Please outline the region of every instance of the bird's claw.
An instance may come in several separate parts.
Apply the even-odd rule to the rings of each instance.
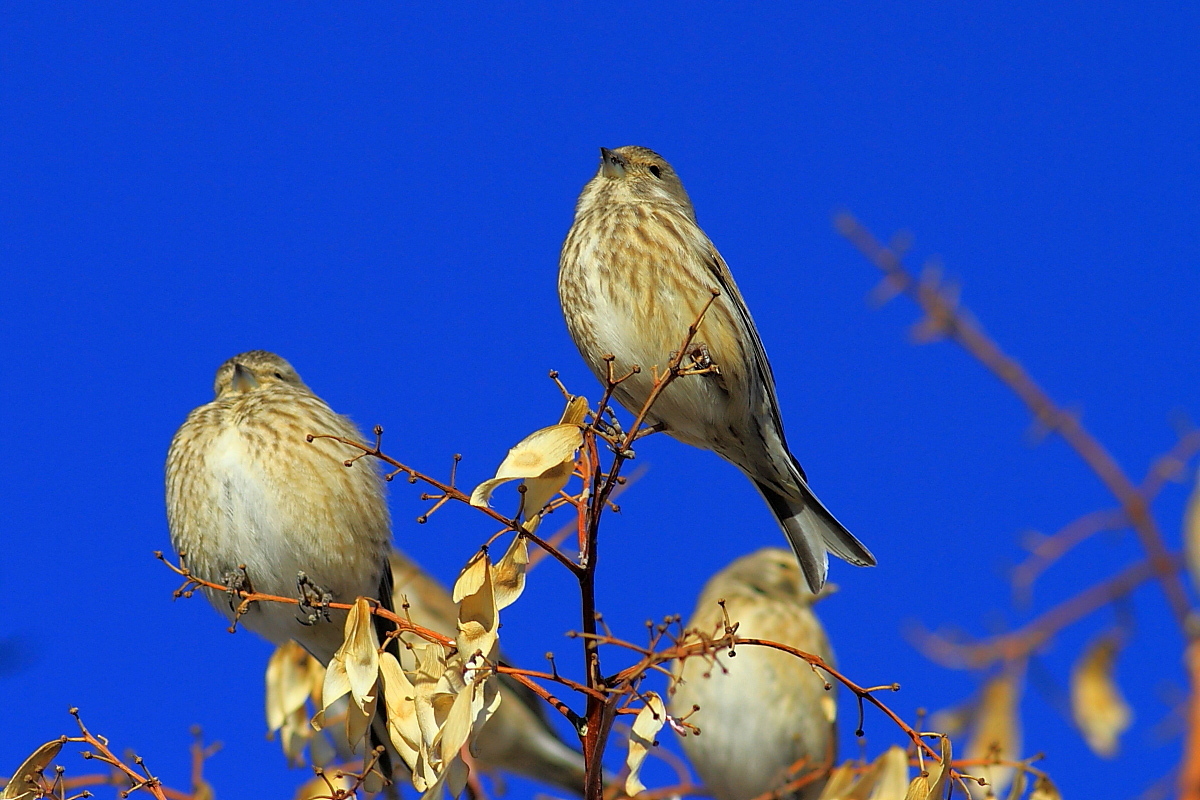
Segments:
[[[241,594],[253,593],[253,588],[244,564],[243,564],[225,574],[224,579],[228,600],[231,610],[236,610],[238,605],[236,601]]]
[[[331,591],[313,582],[303,571],[298,571],[297,576],[297,583],[299,607],[302,612],[306,612],[306,616],[296,618],[301,624],[311,626],[322,620],[330,622],[328,607],[334,598]]]

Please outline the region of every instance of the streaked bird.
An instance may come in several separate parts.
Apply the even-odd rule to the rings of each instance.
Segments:
[[[789,768],[804,759],[805,771],[833,762],[836,752],[835,695],[804,660],[779,650],[747,645],[736,648],[736,657],[718,653],[719,666],[699,656],[674,663],[672,673],[680,679],[668,710],[679,718],[700,707],[689,719],[702,733],[683,737],[684,749],[707,790],[718,800],[747,800],[785,784]],[[811,608],[815,597],[808,589],[793,554],[781,548],[765,548],[732,562],[706,582],[688,625],[709,635],[720,632],[723,619],[718,601],[724,599],[730,622],[738,623],[737,636],[772,640],[821,657],[833,667],[833,654],[824,629]],[[796,796],[806,800],[818,797],[825,780],[817,780],[803,787]]]
[[[545,702],[520,684],[501,675],[502,700],[497,710],[480,731],[473,746],[477,761],[485,769],[498,769],[541,781],[578,795],[582,794],[585,776],[582,755],[565,744],[554,731],[546,717]],[[457,633],[457,608],[446,588],[403,553],[394,551],[391,561],[396,605],[402,609],[406,602],[413,622],[452,637]],[[402,653],[402,665],[409,667],[412,656],[405,649]]]
[[[363,436],[349,419],[336,413],[304,383],[286,359],[259,349],[234,356],[217,369],[214,400],[193,410],[171,442],[166,468],[167,512],[172,545],[196,577],[272,595],[307,599],[308,609],[280,603],[255,603],[239,622],[277,645],[293,638],[325,665],[342,642],[345,612],[320,610],[322,600],[352,604],[357,596],[373,597],[391,608],[390,522],[381,476],[370,460],[362,459],[349,468],[343,462],[357,451],[331,440],[306,441],[309,434],[331,434],[363,442]],[[219,611],[232,618],[234,605],[225,593],[205,589],[208,598]]]
[[[650,395],[653,379],[651,367],[665,368],[715,288],[720,290],[689,347],[684,365],[716,366],[711,373],[678,378],[655,403],[648,421],[688,444],[717,452],[752,480],[772,510],[797,555],[810,588],[818,592],[827,577],[828,551],[857,566],[875,565],[874,556],[818,501],[786,443],[771,367],[753,321],[727,265],[697,223],[693,206],[677,174],[661,156],[643,147],[628,146],[612,150],[602,148],[600,169],[584,188],[560,255],[559,295],[569,332],[591,370],[604,382],[608,370],[604,356],[612,354],[618,375],[637,365],[642,369],[619,386],[614,396],[630,412],[637,413]]]
[[[407,557],[392,550],[389,516],[381,476],[371,461],[363,459],[346,468],[344,461],[359,451],[330,440],[306,441],[309,434],[331,434],[356,441],[365,441],[353,422],[336,413],[307,387],[287,361],[267,351],[252,351],[233,357],[218,368],[214,400],[193,410],[172,441],[167,462],[167,510],[172,544],[196,577],[267,594],[308,599],[315,606],[306,612],[293,605],[265,602],[253,604],[239,622],[277,645],[293,638],[325,666],[342,642],[346,612],[315,608],[323,600],[351,604],[359,596],[377,598],[391,611],[394,597],[405,596],[414,622],[454,637],[458,612],[448,592]],[[517,684],[504,684],[505,699],[474,745],[480,765],[525,775],[579,794],[583,784],[582,756],[558,739],[541,711],[539,700]],[[225,592],[204,590],[216,609],[232,619],[234,604]],[[407,649],[392,648],[402,662],[412,658]],[[388,741],[385,733],[375,729],[373,744]]]

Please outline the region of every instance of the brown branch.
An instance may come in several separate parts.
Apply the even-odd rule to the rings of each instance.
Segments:
[[[134,756],[135,764],[143,771],[140,773],[113,754],[105,738],[91,733],[83,723],[77,708],[72,708],[68,711],[75,719],[82,735],[78,737],[64,737],[64,741],[84,743],[96,748],[97,752],[84,751],[82,755],[86,759],[100,761],[118,770],[129,780],[131,787],[122,793],[126,795],[137,790],[147,791],[159,800],[168,800],[160,780],[149,773],[140,757]],[[175,797],[190,797],[190,795],[179,793]]]
[[[1187,731],[1183,759],[1178,778],[1179,800],[1200,800],[1200,692],[1196,691],[1200,684],[1200,641],[1193,641],[1187,649],[1185,658],[1191,685],[1193,689],[1188,702],[1187,723]]]
[[[958,669],[980,669],[995,663],[1019,661],[1038,650],[1058,632],[1102,607],[1130,593],[1144,582],[1159,577],[1156,568],[1148,561],[1142,561],[1128,567],[1116,575],[1087,589],[1045,612],[1018,630],[976,643],[958,643],[922,629],[914,633],[915,643],[928,658],[946,667]],[[1172,568],[1178,570],[1182,564],[1180,556],[1170,556]]]
[[[1040,425],[1050,432],[1057,433],[1080,457],[1118,501],[1148,557],[1149,565],[1167,597],[1178,624],[1185,629],[1190,606],[1189,599],[1156,523],[1149,512],[1147,501],[1109,452],[1084,426],[1079,417],[1059,407],[1018,362],[1004,353],[957,301],[955,293],[946,289],[936,280],[919,280],[904,266],[901,254],[880,242],[851,215],[843,213],[837,216],[835,223],[840,233],[847,239],[884,274],[888,286],[895,291],[909,295],[926,314],[922,327],[931,333],[952,339],[1001,380],[1026,406]]]
[[[827,748],[823,763],[805,771],[809,760],[806,755],[792,765],[788,770],[789,775],[795,774],[796,778],[791,778],[781,785],[757,796],[751,800],[780,800],[792,796],[801,789],[828,775],[834,767],[835,755],[835,742],[831,739]]]
[[[539,674],[500,664],[493,666],[496,672],[510,675],[517,681],[541,697],[574,723],[576,716],[572,710],[544,688],[531,679],[530,675],[536,674],[544,679],[554,681],[577,691],[586,691],[586,687],[560,675]],[[412,633],[430,642],[452,649],[457,646],[454,639],[438,632],[415,624],[410,620],[384,608],[376,601],[372,606],[372,613],[394,624],[398,631]],[[161,551],[155,551],[155,556],[174,572],[186,578],[185,585],[175,592],[176,597],[189,596],[195,587],[204,587],[227,593],[231,591],[231,587],[196,577],[185,567],[171,563]],[[247,591],[238,589],[232,592],[242,600],[241,609],[254,602],[270,602],[299,605],[300,599]],[[354,604],[330,602],[323,607],[338,610],[350,610]]]
[[[551,536],[545,540],[545,547],[531,553],[527,568],[527,572],[531,570],[542,560],[550,554],[548,547],[556,550],[566,539],[572,533],[578,530],[578,518],[563,525]],[[617,485],[609,498],[610,501],[614,500],[622,494],[645,475],[648,468],[643,465],[636,470]],[[571,505],[575,505],[573,499]]]
[[[1128,524],[1128,516],[1120,509],[1105,509],[1086,513],[1069,523],[1054,534],[1043,538],[1032,548],[1029,558],[1015,568],[1012,575],[1013,590],[1023,599],[1027,599],[1037,578],[1076,546],[1099,532],[1117,530]]]
[[[1022,596],[1027,596],[1037,578],[1073,548],[1100,532],[1121,529],[1129,524],[1129,519],[1121,508],[1088,512],[1070,523],[1051,536],[1041,539],[1032,549],[1031,556],[1014,570],[1012,578],[1015,591]],[[1167,482],[1176,478],[1200,449],[1200,429],[1189,431],[1181,437],[1169,451],[1158,457],[1147,472],[1137,490],[1148,505],[1159,495]]]
[[[607,378],[604,397],[596,410],[592,424],[584,430],[584,440],[578,466],[587,493],[587,501],[578,504],[578,529],[580,537],[581,569],[577,573],[581,602],[585,680],[588,687],[604,692],[608,687],[601,671],[598,636],[595,597],[595,578],[599,557],[598,544],[601,518],[616,487],[622,465],[633,455],[630,450],[655,402],[676,378],[712,371],[712,366],[695,370],[682,369],[688,349],[708,311],[720,293],[715,287],[687,331],[680,346],[661,375],[656,375],[650,392],[622,441],[615,447],[608,473],[602,473],[597,438],[603,436],[599,425],[617,386],[640,371],[635,365],[626,376],[616,376],[613,371],[613,359],[607,358]],[[590,800],[599,800],[603,795],[603,754],[622,693],[602,699],[588,695],[581,734],[586,773],[584,796]]]
[[[375,428],[377,439],[375,446],[371,446],[346,438],[330,434],[309,434],[307,438],[310,442],[317,439],[325,439],[335,441],[359,449],[362,454],[346,461],[346,466],[350,466],[354,460],[364,455],[374,457],[394,467],[395,471],[391,475],[402,473],[407,474],[410,482],[424,482],[440,490],[444,495],[437,499],[436,509],[448,499],[466,504],[504,525],[506,529],[519,533],[544,550],[574,573],[578,573],[578,566],[563,554],[529,531],[518,520],[509,518],[487,506],[476,506],[471,504],[469,495],[456,488],[452,483],[446,483],[404,464],[381,451],[380,440],[383,430],[378,424]]]

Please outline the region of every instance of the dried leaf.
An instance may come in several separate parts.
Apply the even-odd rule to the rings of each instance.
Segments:
[[[1033,790],[1029,795],[1028,800],[1062,800],[1062,795],[1050,779],[1044,776],[1039,776]]]
[[[965,757],[969,760],[980,760],[997,759],[1014,760],[1018,758],[1021,745],[1021,729],[1018,711],[1020,696],[1020,676],[1006,672],[988,681],[982,689],[974,724],[973,734],[967,746]],[[1013,771],[1012,767],[990,766],[982,770],[991,787],[970,786],[972,797],[983,797],[990,793],[999,793],[1004,791],[1012,777]]]
[[[446,768],[445,772],[446,776],[445,784],[452,797],[457,797],[461,796],[466,786],[469,775],[469,768],[461,757],[455,757]]]
[[[818,800],[840,800],[852,786],[856,775],[854,762],[848,761],[831,770]]]
[[[509,480],[526,479],[527,490],[523,505],[526,519],[534,518],[545,504],[569,479],[576,452],[582,445],[582,431],[578,424],[559,424],[536,431],[512,448],[497,470],[495,477],[478,485],[471,495],[471,505],[486,506],[493,491],[501,484]]]
[[[632,726],[629,738],[629,745],[626,763],[628,770],[625,786],[626,794],[632,797],[646,789],[639,778],[640,769],[650,749],[655,743],[654,738],[666,722],[666,711],[660,696],[652,691],[646,694],[646,704],[638,713]]]
[[[940,757],[940,763],[937,768],[936,776],[929,787],[929,798],[942,798],[950,781],[950,776],[952,757],[952,747],[950,738],[943,736],[941,740]]]
[[[523,514],[527,521],[526,526],[533,533],[540,523],[541,513],[547,504],[566,486],[574,471],[574,462],[573,458],[546,471],[542,476],[525,480],[524,484],[526,488],[523,503]]]
[[[53,740],[38,747],[12,774],[0,797],[6,800],[26,800],[41,796],[38,786],[38,775],[47,768],[60,751],[64,742],[60,740]]]
[[[462,598],[459,602],[457,648],[466,659],[478,651],[487,659],[491,660],[498,643],[499,618],[493,586],[491,564],[485,554],[478,554],[467,566],[455,587],[455,595]],[[463,593],[470,588],[475,589],[469,593]]]
[[[1132,723],[1132,712],[1113,676],[1120,642],[1114,635],[1108,635],[1097,640],[1083,653],[1072,669],[1070,688],[1073,717],[1089,747],[1098,755],[1109,758],[1116,754],[1120,736]]]
[[[870,795],[870,800],[904,800],[909,786],[909,759],[906,751],[898,746],[893,745],[877,758],[876,762],[880,767],[880,771],[874,792]]]
[[[482,728],[495,713],[500,706],[503,699],[503,695],[500,690],[500,683],[496,680],[489,680],[484,683],[482,695],[482,710],[476,714],[472,731],[472,751],[474,755],[474,748],[478,740],[477,736]]]
[[[434,703],[439,684],[447,669],[444,649],[439,645],[430,643],[413,649],[418,666],[412,675],[416,716],[421,735],[421,740],[417,761],[413,768],[413,785],[418,791],[425,792],[438,781],[439,777],[431,748],[440,728],[440,724]]]
[[[516,536],[501,560],[497,563],[493,571],[493,582],[496,607],[498,611],[510,605],[518,599],[523,592],[527,566],[529,562],[528,541],[522,536]]]
[[[404,673],[394,655],[386,652],[380,656],[380,675],[387,715],[387,725],[390,739],[397,752],[412,772],[415,766],[422,742],[421,728],[418,722],[415,699],[416,691],[412,683]]]
[[[315,732],[308,719],[307,709],[302,706],[288,715],[279,729],[281,745],[290,766],[294,767],[303,765],[302,752]]]
[[[347,617],[344,642],[338,653],[342,654],[343,663],[350,686],[351,695],[360,708],[364,710],[367,703],[373,703],[375,698],[373,692],[378,678],[379,664],[379,644],[369,602],[366,598],[358,597]]]
[[[434,779],[422,793],[420,800],[439,800],[443,797],[447,779],[449,776],[447,772],[443,772]]]
[[[290,640],[275,650],[268,663],[265,676],[266,686],[266,713],[269,731],[276,731],[283,727],[286,720],[305,705],[311,692],[312,682],[311,670],[314,665],[320,669],[319,663],[295,641]]]
[[[868,800],[876,786],[883,766],[881,760],[876,760],[862,773],[851,789],[842,796],[846,800]]]
[[[905,795],[905,800],[928,800],[930,797],[930,786],[928,778],[922,775],[917,775],[911,782]]]
[[[1022,770],[1016,770],[1008,794],[1007,800],[1019,800],[1024,793],[1025,788],[1027,781],[1027,773]]]
[[[365,737],[376,714],[377,696],[373,695],[368,697],[366,702],[361,706],[356,702],[348,703],[346,709],[346,725],[347,741],[351,747],[356,747]]]
[[[589,403],[585,396],[572,396],[568,401],[560,420],[560,424],[568,424],[579,425],[583,424],[589,409]]]
[[[313,727],[319,731],[323,729],[325,724],[325,712],[338,700],[350,692],[350,683],[341,654],[340,650],[334,654],[326,668],[321,693],[323,706],[313,718],[312,723]]]
[[[469,737],[472,725],[472,706],[473,686],[468,686],[454,697],[453,703],[446,717],[445,722],[438,734],[438,743],[441,748],[440,752],[444,763],[457,756]]]

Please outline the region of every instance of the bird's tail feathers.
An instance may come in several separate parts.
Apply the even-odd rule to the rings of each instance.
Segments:
[[[824,586],[828,570],[828,551],[851,564],[859,566],[875,566],[876,560],[867,548],[842,525],[811,491],[804,480],[797,475],[797,482],[803,497],[795,498],[783,495],[773,488],[758,482],[758,488],[774,512],[798,559],[810,590],[816,594]]]

